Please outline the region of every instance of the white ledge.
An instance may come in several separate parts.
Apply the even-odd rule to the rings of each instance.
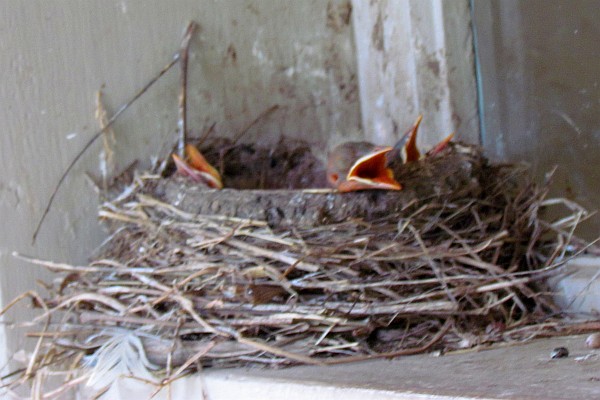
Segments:
[[[298,400],[303,399],[335,400],[382,399],[540,399],[575,399],[600,398],[600,351],[587,349],[584,345],[585,335],[537,340],[524,345],[510,346],[480,352],[472,351],[438,357],[428,355],[411,356],[389,361],[381,360],[326,367],[307,366],[275,370],[269,369],[247,369],[207,370],[199,374],[178,380],[171,385],[170,394],[165,389],[154,398],[158,400],[201,399],[213,400],[238,399]],[[154,388],[129,379],[117,383],[106,396],[111,399],[148,399]],[[568,358],[550,360],[551,350],[559,346],[568,347],[570,354]]]

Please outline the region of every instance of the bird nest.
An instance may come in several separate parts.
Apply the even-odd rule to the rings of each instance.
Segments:
[[[33,295],[35,305],[44,310],[37,319],[44,331],[30,333],[39,340],[27,373],[59,361],[77,365],[84,356],[94,367],[91,373],[98,377],[110,370],[133,373],[128,354],[146,368],[160,370],[165,382],[201,367],[230,367],[257,364],[276,366],[299,364],[331,364],[436,351],[443,352],[561,332],[564,323],[550,319],[557,311],[542,283],[579,247],[572,234],[577,223],[588,214],[567,200],[546,200],[547,187],[532,184],[522,166],[490,164],[476,147],[453,144],[440,155],[406,165],[395,178],[404,185],[403,191],[366,191],[342,194],[324,187],[323,167],[304,143],[282,142],[273,149],[216,140],[201,148],[207,159],[221,171],[226,190],[205,189],[169,173],[135,172],[132,182],[115,191],[111,199],[101,204],[99,215],[111,234],[88,265],[68,265],[36,260],[29,260],[59,273],[45,296]],[[542,216],[544,209],[558,205],[567,206],[565,216],[553,222]]]

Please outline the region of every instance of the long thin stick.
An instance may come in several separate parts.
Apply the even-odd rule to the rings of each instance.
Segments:
[[[196,23],[192,21],[189,24],[183,39],[180,51],[180,60],[181,74],[180,81],[181,85],[179,98],[178,141],[178,155],[182,158],[184,158],[184,151],[187,133],[187,76],[190,40],[197,27]]]
[[[108,120],[107,116],[107,112],[102,100],[103,91],[99,90],[96,97],[96,111],[95,116],[101,129],[104,129],[104,134],[102,135],[103,141],[103,153],[101,156],[102,162],[101,167],[102,189],[105,193],[109,186],[108,181],[114,170],[114,152],[112,148],[115,141],[115,131],[111,128],[105,129]]]
[[[32,237],[32,244],[34,244],[40,229],[50,209],[59,190],[67,176],[74,166],[88,149],[107,129],[111,127],[118,117],[137,100],[161,77],[179,61],[180,56],[178,52],[174,57],[172,61],[168,63],[165,67],[126,103],[120,107],[118,111],[109,119],[104,127],[94,133],[93,135],[71,162],[60,178],[48,201],[45,209]]]
[[[128,101],[120,107],[114,115],[107,121],[105,126],[95,132],[82,149],[71,162],[59,180],[52,193],[49,199],[42,215],[32,236],[32,245],[34,245],[42,225],[52,205],[60,187],[61,187],[67,176],[74,166],[88,149],[106,130],[110,128],[120,115],[132,105],[136,101],[168,71],[179,61],[184,53],[187,59],[187,51],[183,51],[179,50],[168,64],[140,90]],[[190,22],[187,29],[182,42],[182,48],[188,47],[191,36],[195,29],[196,25],[194,22]],[[185,99],[185,92],[183,96]]]
[[[233,140],[233,144],[236,144],[241,138],[243,136],[254,126],[260,121],[264,118],[281,107],[277,104],[275,104],[270,107],[262,112],[241,131],[239,132]]]
[[[342,358],[338,358],[330,359],[324,362],[325,365],[334,365],[339,364],[385,358],[391,358],[409,355],[413,355],[423,353],[428,350],[434,345],[442,339],[451,326],[451,320],[447,320],[440,330],[434,335],[430,341],[419,347],[413,348],[402,349],[385,353],[373,354],[350,356]]]

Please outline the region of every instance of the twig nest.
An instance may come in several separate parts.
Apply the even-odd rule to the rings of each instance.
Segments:
[[[548,325],[548,315],[557,311],[546,291],[537,291],[538,284],[558,264],[555,257],[571,245],[571,227],[563,221],[579,221],[583,218],[561,218],[558,227],[540,217],[547,191],[527,181],[523,168],[513,165],[490,165],[476,148],[455,144],[437,156],[395,167],[395,177],[405,188],[400,191],[367,191],[351,193],[305,189],[316,184],[324,172],[307,150],[275,149],[276,159],[262,159],[272,153],[249,146],[203,149],[211,163],[219,168],[227,190],[214,190],[199,187],[180,177],[140,173],[121,193],[102,205],[99,214],[112,233],[89,265],[75,266],[54,263],[42,264],[63,274],[45,298],[34,298],[49,314],[61,312],[43,334],[44,348],[53,355],[69,352],[71,361],[85,353],[125,362],[117,345],[120,337],[128,337],[129,353],[176,375],[196,366],[225,367],[249,365],[330,364],[476,346],[504,340],[519,340],[559,328]],[[295,162],[285,162],[291,154],[297,156]]]

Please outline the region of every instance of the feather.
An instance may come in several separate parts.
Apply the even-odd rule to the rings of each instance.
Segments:
[[[101,387],[105,387],[109,386],[119,377],[125,375],[130,375],[147,380],[151,381],[155,380],[150,370],[159,369],[148,360],[140,336],[148,335],[138,331],[130,331],[122,329],[105,329],[99,335],[95,335],[89,340],[94,340],[100,337],[106,337],[105,341],[95,353],[86,357],[84,365],[92,370],[86,386]]]

